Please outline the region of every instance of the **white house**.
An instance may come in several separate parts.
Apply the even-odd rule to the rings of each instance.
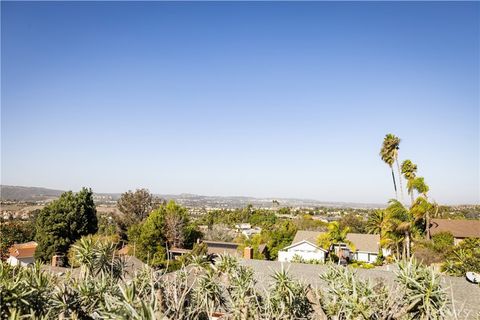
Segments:
[[[9,265],[15,266],[19,265],[24,267],[30,265],[34,263],[34,255],[37,247],[37,243],[33,241],[25,243],[12,245],[9,249],[9,256],[6,261]]]
[[[367,234],[349,233],[346,238],[355,246],[355,251],[350,251],[350,259],[372,263],[376,261],[380,248],[380,236],[377,234]],[[292,242],[292,245],[282,250],[284,251],[291,247],[295,248],[296,245],[305,241],[318,248],[325,251],[325,250],[316,246],[317,240],[324,232],[298,230]],[[334,244],[333,248],[336,253],[339,247],[345,247],[345,244]],[[384,256],[391,254],[384,250],[383,252]],[[299,256],[303,256],[300,252]],[[279,261],[280,259],[280,250],[279,255]]]
[[[301,259],[306,261],[311,260],[317,260],[325,263],[326,256],[328,251],[316,245],[311,242],[306,240],[302,240],[302,241],[294,243],[291,245],[278,252],[278,260],[281,261],[290,262],[296,256],[300,257]]]

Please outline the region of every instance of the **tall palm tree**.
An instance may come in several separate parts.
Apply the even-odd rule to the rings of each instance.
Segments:
[[[375,210],[368,216],[367,225],[367,232],[374,234],[378,234],[382,237],[385,232],[387,231],[388,217],[385,210]]]
[[[384,139],[380,153],[381,159],[389,166],[391,170],[394,187],[396,198],[398,199],[397,189],[395,177],[393,167],[393,165],[396,161],[399,177],[400,189],[402,189],[402,184],[400,174],[400,168],[398,162],[398,152],[399,146],[401,139],[392,134],[387,134]],[[403,198],[403,190],[402,193]]]
[[[367,232],[374,234],[380,234],[380,248],[387,248],[390,241],[386,237],[389,227],[389,220],[386,210],[376,210],[369,214],[367,222]]]
[[[411,160],[406,160],[402,162],[401,168],[401,172],[406,180],[407,182],[407,189],[408,193],[411,197],[411,203],[413,206],[414,200],[413,189],[413,182],[416,177],[417,167],[416,163],[415,165]]]
[[[428,194],[429,188],[429,187],[425,182],[423,177],[417,177],[413,180],[412,185],[413,189],[414,189],[426,199],[428,199],[427,192]]]
[[[391,199],[387,208],[387,212],[389,213],[392,230],[396,233],[403,233],[404,237],[404,252],[403,256],[409,259],[411,248],[411,237],[415,224],[415,220],[412,214],[399,200]]]
[[[347,239],[347,236],[350,231],[349,227],[342,228],[339,222],[337,221],[333,221],[335,222],[331,222],[328,226],[328,238],[331,244],[336,244],[343,243],[348,245],[353,250],[355,250],[354,245],[351,241]]]
[[[438,211],[438,205],[435,203],[429,203],[426,197],[418,197],[415,201],[410,210],[417,224],[420,224],[422,232],[425,232],[425,236],[428,241],[430,238],[429,227],[430,229],[430,216],[432,215],[435,217]]]

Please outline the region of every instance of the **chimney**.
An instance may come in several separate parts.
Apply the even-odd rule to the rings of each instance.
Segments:
[[[253,248],[251,247],[245,247],[244,250],[244,258],[247,259],[253,259]]]
[[[53,255],[51,265],[55,267],[63,267],[64,263],[63,258],[65,257],[62,255]]]

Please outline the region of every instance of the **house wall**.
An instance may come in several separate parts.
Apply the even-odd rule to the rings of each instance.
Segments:
[[[354,259],[358,261],[373,263],[376,261],[378,254],[374,253],[362,252],[356,252],[354,255]]]
[[[17,259],[16,257],[11,256],[7,259],[7,263],[13,266],[15,266],[19,265],[25,267],[29,265],[34,263],[34,259],[33,257]]]
[[[287,262],[291,261],[296,254],[305,260],[310,260],[314,259],[316,260],[325,261],[325,252],[316,248],[312,246],[307,243],[303,243],[296,246],[285,251],[283,250],[279,251],[278,256],[278,261],[282,261]]]
[[[292,261],[293,257],[297,255],[298,256],[305,260],[316,260],[325,261],[325,253],[320,250],[316,252],[304,251],[279,251],[278,254],[278,261],[287,262],[288,262]]]

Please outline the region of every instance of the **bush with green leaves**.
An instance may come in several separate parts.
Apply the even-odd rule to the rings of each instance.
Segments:
[[[59,199],[52,201],[41,210],[36,220],[36,229],[35,240],[38,244],[35,254],[35,258],[44,261],[49,261],[54,254],[67,254],[68,250],[73,243],[85,235],[96,233],[98,220],[97,221],[96,208],[93,199],[93,193],[91,189],[83,188],[80,192],[74,193],[70,191],[62,194]]]
[[[441,232],[432,236],[432,240],[433,248],[436,251],[440,253],[448,252],[449,251],[453,248],[454,244],[454,238],[452,233],[448,232]]]
[[[0,313],[1,319],[157,319],[209,319],[214,312],[224,314],[226,319],[249,320],[317,319],[321,317],[329,319],[460,319],[459,314],[453,310],[447,295],[440,285],[439,276],[429,269],[413,261],[400,263],[395,284],[374,283],[357,277],[354,269],[330,265],[328,271],[320,277],[324,283],[317,291],[293,278],[287,270],[282,269],[273,273],[269,289],[259,289],[252,269],[241,265],[238,260],[230,256],[220,256],[215,264],[207,263],[201,256],[192,257],[190,264],[175,272],[157,271],[146,266],[130,278],[126,277],[125,270],[121,269],[121,277],[110,271],[115,262],[115,255],[103,253],[110,252],[109,245],[93,243],[86,237],[83,242],[75,246],[77,261],[86,272],[69,272],[56,276],[42,269],[38,264],[31,268],[12,267],[2,263],[0,267],[0,298],[2,302]]]
[[[319,303],[328,319],[385,319],[396,314],[399,308],[394,302],[387,287],[381,283],[375,285],[370,281],[359,279],[356,275],[353,269],[330,265],[328,271],[319,277],[326,283],[319,292]]]
[[[314,264],[323,264],[324,262],[324,261],[317,259],[305,259],[300,256],[301,255],[296,254],[292,257],[291,262],[293,263],[297,263]]]
[[[441,287],[439,275],[434,272],[433,268],[426,268],[412,259],[407,262],[403,261],[398,264],[399,270],[397,274],[397,280],[403,292],[403,300],[406,307],[405,312],[413,319],[449,319],[449,300],[445,289]]]
[[[458,276],[465,276],[466,272],[475,272],[480,273],[480,238],[467,238],[459,244],[447,255],[445,263],[442,266],[442,270],[451,275]]]
[[[463,310],[456,310],[453,306],[445,288],[442,288],[439,275],[434,272],[432,268],[428,268],[412,259],[406,262],[400,262],[398,266],[399,270],[396,274],[396,282],[388,285],[383,282],[374,283],[358,277],[353,269],[331,265],[326,273],[319,277],[325,282],[318,292],[318,301],[327,319],[442,319],[461,319],[464,315]]]

